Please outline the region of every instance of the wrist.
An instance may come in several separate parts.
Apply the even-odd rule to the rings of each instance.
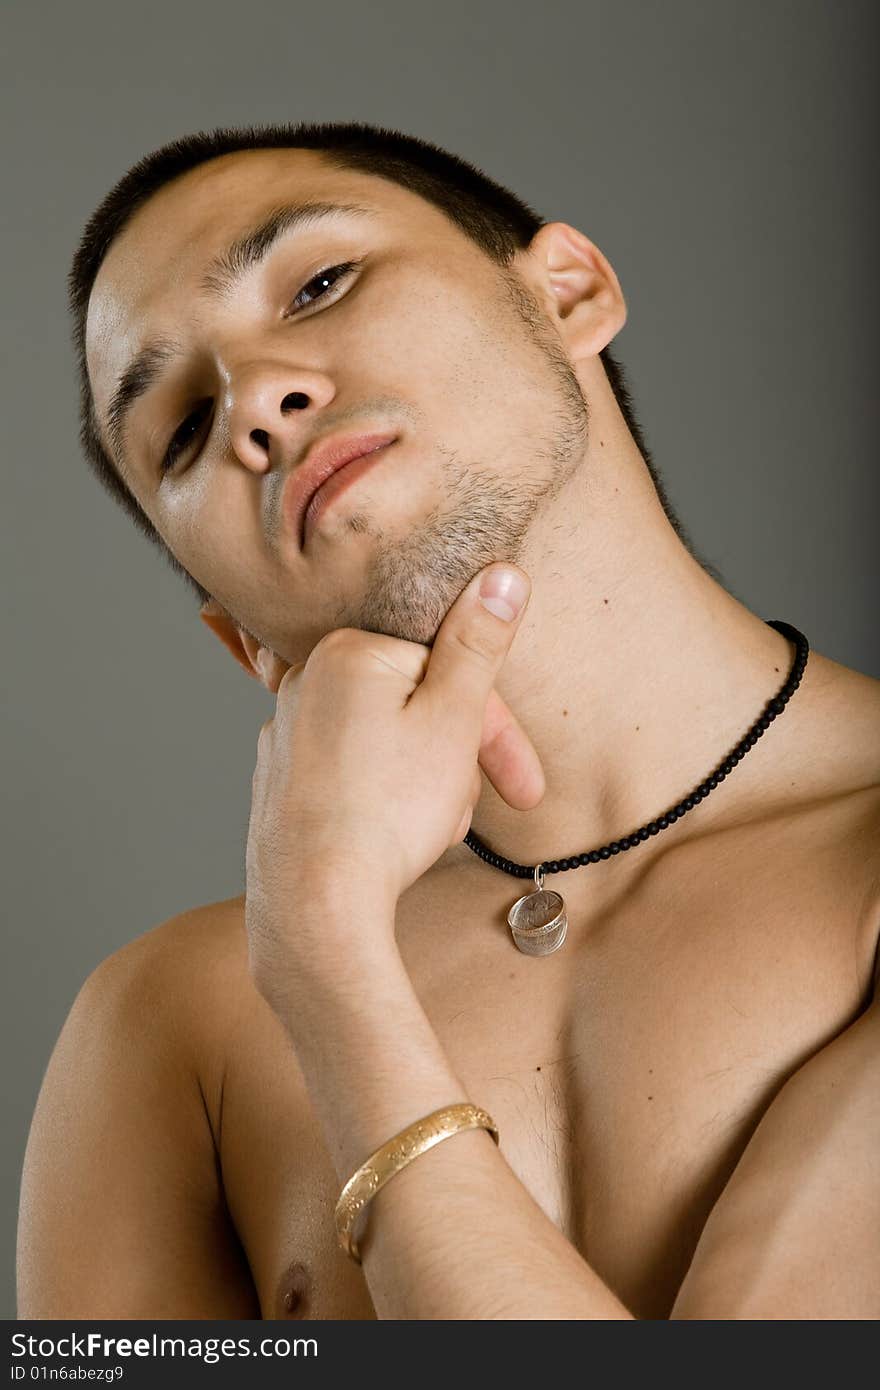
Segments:
[[[293,874],[300,896],[307,901],[313,900],[328,909],[350,910],[360,904],[375,906],[386,911],[396,908],[398,893],[393,877],[385,871],[382,856],[374,856],[375,862],[367,862],[361,853],[353,851],[346,854],[330,855],[300,854]]]
[[[378,887],[303,877],[303,887],[282,914],[273,914],[264,933],[272,945],[266,954],[273,997],[286,999],[306,1014],[336,1006],[349,1007],[355,999],[374,1001],[396,989],[411,989],[395,939],[396,901]]]

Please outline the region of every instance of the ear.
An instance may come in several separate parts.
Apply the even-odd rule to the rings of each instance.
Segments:
[[[249,675],[256,679],[274,694],[278,687],[285,673],[290,668],[289,664],[243,629],[215,599],[209,599],[199,611],[199,617],[227,648]]]
[[[550,312],[560,320],[560,329],[573,359],[597,356],[622,329],[626,321],[627,309],[618,279],[610,263],[596,245],[578,230],[566,223],[556,222],[544,225],[534,236],[526,254],[532,268],[530,278],[535,275],[535,261],[540,281],[535,287],[545,300],[550,292]]]

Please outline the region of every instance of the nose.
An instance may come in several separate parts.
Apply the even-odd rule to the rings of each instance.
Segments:
[[[332,399],[335,391],[329,380],[320,373],[296,369],[280,363],[252,364],[227,376],[226,409],[232,447],[243,464],[261,474],[271,467],[291,467],[306,447],[312,416]]]

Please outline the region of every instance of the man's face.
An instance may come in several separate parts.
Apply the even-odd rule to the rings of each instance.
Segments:
[[[171,340],[179,351],[129,409],[116,459],[123,477],[177,559],[235,620],[290,663],[302,661],[325,632],[348,625],[430,645],[450,605],[473,574],[495,559],[516,559],[543,500],[556,495],[585,454],[586,410],[578,381],[551,324],[517,293],[519,275],[503,271],[429,202],[382,178],[330,168],[316,151],[282,150],[230,154],[200,167],[162,189],[139,210],[112,246],[98,275],[88,308],[87,359],[102,436],[107,447],[108,408],[130,359],[155,339]],[[315,440],[340,433],[393,432],[397,442],[323,511],[304,548],[281,512],[282,488]],[[232,283],[202,283],[211,262],[280,206],[305,201],[360,205],[369,215],[349,213],[288,229]],[[174,436],[185,445],[171,469],[162,464]]]

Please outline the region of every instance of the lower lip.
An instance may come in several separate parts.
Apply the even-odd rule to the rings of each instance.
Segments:
[[[384,455],[395,441],[391,441],[372,452],[359,457],[332,474],[312,497],[304,516],[303,545],[307,543],[310,535],[319,518],[331,502],[368,471],[370,467]]]

